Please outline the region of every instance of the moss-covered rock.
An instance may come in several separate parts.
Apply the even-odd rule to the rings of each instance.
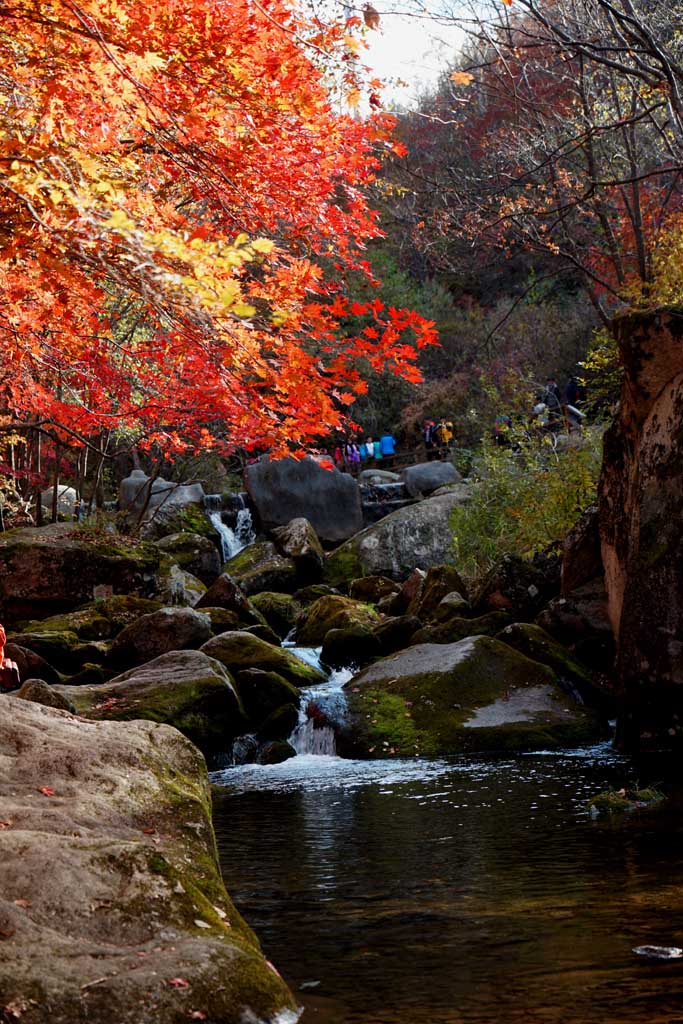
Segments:
[[[222,573],[197,603],[196,607],[198,611],[207,608],[222,608],[235,614],[240,622],[246,625],[265,623],[265,619],[248,598],[237,582],[228,573]]]
[[[230,739],[244,730],[246,719],[231,677],[224,666],[205,654],[197,651],[172,651],[116,677],[109,682],[98,686],[59,686],[57,690],[75,705],[80,715],[93,720],[122,720],[145,719],[174,726],[207,754],[227,750]]]
[[[176,563],[170,557],[163,555],[157,575],[154,590],[154,596],[165,606],[195,607],[207,591],[206,586],[196,577]]]
[[[145,597],[153,594],[161,556],[157,548],[151,544],[127,542],[124,537],[114,536],[106,540],[74,525],[64,523],[38,528],[21,528],[0,534],[0,619],[6,623],[45,617],[73,609],[90,601],[95,586],[110,586],[115,593],[134,594]]]
[[[267,765],[279,764],[296,756],[296,752],[292,746],[285,740],[275,740],[262,745],[257,754],[257,763]]]
[[[200,1019],[228,1024],[274,1019],[285,1009],[292,1011],[296,1003],[279,976],[268,965],[253,934],[233,906],[220,875],[210,813],[210,794],[205,764],[196,749],[175,730],[149,722],[89,722],[12,696],[4,699],[0,728],[3,769],[0,779],[0,803],[11,826],[0,830],[0,865],[3,923],[3,955],[0,961],[0,990],[8,1021],[18,1014],[28,1022],[58,1024],[155,1024]],[[38,783],[55,797],[35,795]]]
[[[267,624],[255,624],[247,627],[243,630],[277,647],[280,647],[280,638]]]
[[[129,595],[112,595],[112,596],[89,603],[78,609],[78,613],[82,612],[100,617],[106,618],[110,625],[110,636],[115,637],[120,631],[143,615],[149,614],[159,609],[161,605],[160,601]]]
[[[507,626],[497,635],[498,639],[519,651],[533,660],[549,666],[560,680],[567,683],[576,690],[584,702],[599,709],[606,714],[614,711],[614,698],[583,663],[539,626],[527,623],[514,623]]]
[[[466,637],[479,636],[496,636],[510,621],[510,615],[503,611],[496,611],[474,618],[453,617],[444,622],[424,627],[414,633],[411,640],[411,644],[432,643],[447,644],[456,642]]]
[[[33,620],[21,624],[21,633],[73,633],[81,640],[99,640],[109,638],[112,634],[112,625],[108,617],[102,613],[99,603],[94,602],[82,609],[60,615],[51,616],[43,620]]]
[[[40,704],[44,706],[67,711],[76,714],[76,706],[42,679],[28,679],[22,683],[21,687],[13,693],[14,697]]]
[[[174,560],[179,566],[197,578],[206,586],[210,586],[221,573],[221,558],[217,546],[209,537],[194,533],[173,533],[158,540],[156,544],[159,549]]]
[[[372,664],[347,684],[348,721],[339,738],[341,750],[365,756],[379,756],[389,753],[447,754],[486,750],[523,751],[592,741],[602,734],[596,717],[562,691],[550,669],[530,660],[502,643],[481,635],[448,645],[422,644]]]
[[[431,618],[434,623],[441,623],[455,617],[465,617],[471,612],[471,608],[466,598],[460,592],[454,591],[445,595],[439,602],[436,608],[432,613]]]
[[[153,516],[143,524],[143,532],[146,537],[155,540],[171,535],[182,533],[200,535],[215,544],[219,542],[219,537],[205,510],[202,503],[174,504],[169,502],[154,510]]]
[[[309,606],[321,597],[326,596],[336,596],[341,593],[336,588],[326,584],[317,584],[304,587],[294,592],[293,596],[297,602],[305,608]]]
[[[300,691],[291,683],[275,672],[252,668],[240,671],[235,674],[235,684],[247,716],[250,730],[257,731],[265,720],[280,707],[288,705],[300,706]]]
[[[323,643],[326,635],[331,629],[365,628],[369,630],[379,622],[379,615],[371,606],[340,596],[326,596],[320,598],[305,610],[297,622],[296,633],[296,643],[305,646],[317,646]]]
[[[122,668],[142,664],[169,652],[187,649],[197,649],[210,638],[212,633],[210,617],[196,609],[182,608],[163,608],[148,615],[143,616],[120,632],[111,645],[107,660],[108,666]]]
[[[55,668],[62,672],[71,672],[76,671],[82,666],[83,662],[75,652],[79,645],[79,640],[76,633],[67,630],[61,631],[54,630],[46,632],[26,632],[8,635],[9,641],[34,652]]]
[[[201,649],[207,655],[218,660],[233,673],[248,668],[259,668],[277,673],[298,687],[308,687],[323,681],[325,677],[320,671],[305,663],[289,651],[268,643],[247,632],[241,631],[231,631],[216,636],[203,645]]]
[[[303,606],[293,595],[265,591],[253,596],[252,601],[253,606],[261,613],[267,623],[281,639],[286,637],[294,627],[303,610]]]
[[[223,571],[233,578],[248,596],[264,591],[271,591],[293,593],[300,585],[294,561],[281,555],[272,542],[258,542],[248,546],[224,564]]]
[[[243,628],[247,623],[241,620],[238,614],[227,609],[212,607],[206,607],[202,605],[200,609],[196,609],[207,615],[210,619],[212,632],[214,635],[224,632]]]
[[[635,811],[648,809],[664,802],[666,798],[662,792],[654,787],[640,789],[632,789],[610,790],[603,791],[590,798],[586,803],[586,807],[594,817],[611,815],[617,813],[631,813]]]

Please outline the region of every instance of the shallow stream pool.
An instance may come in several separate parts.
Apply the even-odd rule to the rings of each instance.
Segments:
[[[247,765],[215,773],[215,822],[225,882],[237,906],[259,935],[267,956],[275,963],[305,1007],[301,1024],[625,1024],[683,1024],[683,960],[653,962],[634,955],[633,947],[646,944],[683,946],[683,821],[678,810],[642,812],[609,820],[592,818],[586,806],[591,794],[637,781],[631,763],[600,747],[585,751],[498,758],[361,762],[305,755],[273,767]]]

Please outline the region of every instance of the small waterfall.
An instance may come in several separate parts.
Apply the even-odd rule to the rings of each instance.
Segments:
[[[220,537],[223,561],[227,561],[255,540],[255,533],[250,509],[246,506],[242,494],[233,496],[239,505],[236,510],[234,530],[223,521],[222,502],[222,495],[206,495],[205,500],[205,505],[208,517]]]
[[[344,668],[332,672],[327,680],[323,683],[302,691],[298,723],[288,741],[298,755],[337,756],[334,730],[332,726],[316,720],[315,715],[309,715],[310,706],[314,705],[324,719],[337,722],[343,720],[346,706],[346,697],[342,687],[353,675],[352,669]],[[303,660],[311,661],[305,655],[305,649],[293,650]]]

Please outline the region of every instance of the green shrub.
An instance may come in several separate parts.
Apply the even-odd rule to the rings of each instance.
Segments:
[[[599,427],[586,428],[583,434],[553,440],[552,435],[533,437],[513,427],[510,447],[499,447],[492,443],[484,441],[478,465],[478,479],[472,485],[472,496],[469,504],[454,508],[451,519],[458,569],[468,576],[478,577],[508,552],[528,557],[561,539],[572,526],[582,511],[594,500],[601,461],[602,432]]]

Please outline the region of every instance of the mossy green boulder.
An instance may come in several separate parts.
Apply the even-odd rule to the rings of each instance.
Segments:
[[[407,613],[415,615],[424,621],[430,620],[434,615],[443,598],[454,591],[466,597],[467,591],[466,585],[455,567],[448,565],[440,565],[429,568],[421,588],[408,606]]]
[[[257,731],[265,720],[280,707],[292,705],[298,708],[301,700],[299,689],[277,673],[254,668],[249,668],[235,673],[235,684],[241,701],[248,719],[249,730]]]
[[[125,668],[142,664],[169,652],[187,649],[197,649],[212,636],[211,620],[208,615],[191,608],[175,607],[160,609],[148,615],[142,616],[119,633],[112,644],[107,657],[107,667]]]
[[[296,632],[296,643],[305,646],[318,646],[322,644],[327,633],[332,629],[364,628],[369,630],[380,622],[380,616],[371,606],[344,596],[322,596],[304,611],[297,623]]]
[[[23,700],[6,696],[0,721],[0,748],[3,752],[0,798],[3,818],[11,825],[0,830],[0,876],[3,912],[0,984],[5,1019],[48,1024],[155,1024],[204,1019],[225,1024],[296,1019],[295,999],[262,954],[257,940],[230,900],[220,874],[211,817],[211,799],[205,763],[198,750],[174,729],[151,722],[91,722]]]
[[[182,532],[171,534],[162,538],[156,542],[157,547],[165,554],[169,556],[182,568],[200,580],[205,586],[210,586],[221,573],[221,559],[218,548],[211,538],[195,533]]]
[[[56,689],[73,703],[80,715],[93,720],[120,720],[145,719],[174,726],[207,754],[225,751],[233,737],[245,730],[246,718],[231,677],[223,665],[200,651],[173,651],[124,673],[101,685],[60,686]]]
[[[35,653],[60,672],[75,672],[82,666],[83,661],[76,652],[81,643],[76,633],[66,630],[60,631],[54,630],[46,632],[39,631],[7,634],[9,642],[16,644]]]
[[[325,677],[323,673],[302,661],[288,650],[273,645],[245,631],[230,631],[214,637],[202,646],[201,651],[220,662],[233,673],[242,669],[257,668],[277,673],[299,688],[309,687],[323,681]]]
[[[281,555],[274,544],[270,542],[257,542],[246,547],[223,565],[223,571],[235,580],[248,596],[264,591],[271,591],[293,593],[300,585],[294,561]]]
[[[446,621],[423,627],[414,633],[411,639],[411,644],[428,643],[434,643],[447,644],[456,642],[467,637],[480,635],[495,636],[511,621],[508,613],[501,611],[496,611],[474,618],[466,618],[458,616],[454,616]]]
[[[356,676],[344,687],[348,697],[348,719],[339,736],[339,750],[359,756],[376,756],[400,754],[450,754],[486,750],[519,751],[556,748],[594,740],[602,734],[597,717],[561,690],[553,672],[495,639],[477,635],[449,645],[421,644],[375,663]]]
[[[49,617],[43,620],[32,620],[21,624],[21,632],[28,633],[62,633],[66,632],[73,633],[81,640],[100,640],[109,638],[112,634],[112,625],[108,617],[104,614],[98,603],[94,602],[85,607],[75,611]]]
[[[292,595],[283,593],[264,591],[253,596],[251,600],[252,605],[262,614],[267,624],[282,638],[286,637],[294,627],[303,610],[303,605]]]

